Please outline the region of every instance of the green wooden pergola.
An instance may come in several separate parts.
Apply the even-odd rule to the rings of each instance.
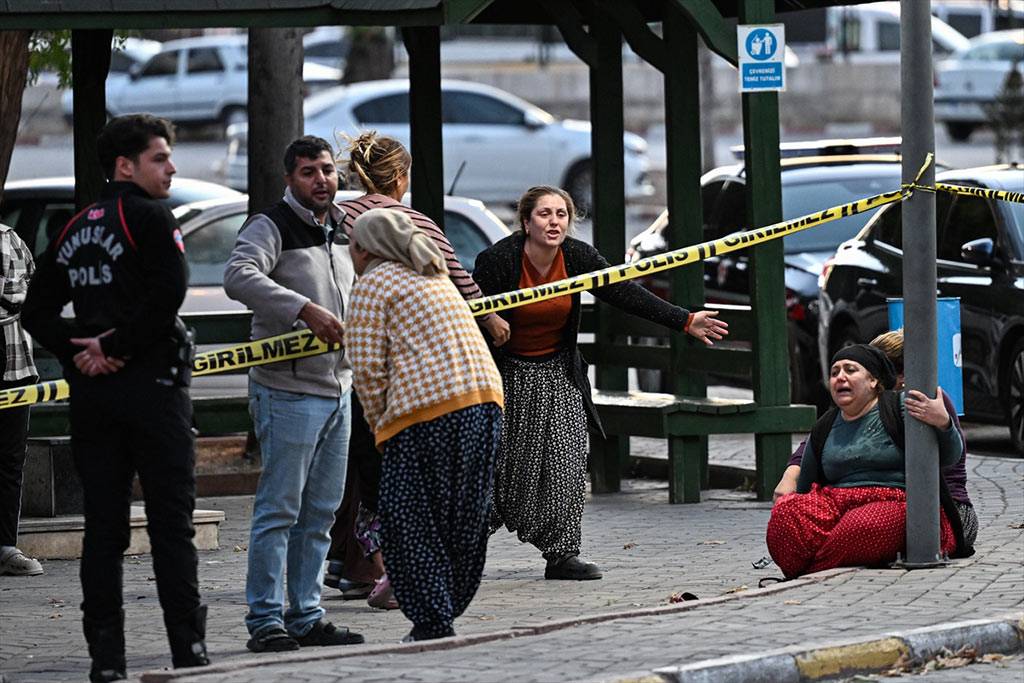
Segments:
[[[557,25],[566,43],[589,68],[594,182],[593,202],[594,244],[611,263],[620,263],[625,250],[624,223],[622,40],[664,75],[668,199],[672,248],[702,241],[698,36],[727,61],[737,63],[735,23],[772,23],[780,11],[851,3],[817,0],[431,0],[0,0],[0,29],[72,29],[74,59],[76,175],[81,190],[77,202],[84,205],[97,191],[102,178],[93,164],[92,137],[105,118],[102,83],[106,76],[111,29],[322,26],[399,26],[409,54],[412,156],[417,183],[413,205],[443,225],[440,27],[457,23]],[[778,239],[751,249],[752,350],[743,357],[698,347],[676,334],[670,342],[676,393],[706,396],[705,376],[684,369],[734,363],[750,365],[755,400],[760,409],[790,404],[782,242]],[[778,95],[758,92],[742,97],[746,174],[746,214],[750,228],[781,221]],[[759,498],[768,498],[791,452],[789,433],[761,433],[756,438]],[[698,266],[674,269],[671,281],[674,302],[691,309],[704,306],[702,269]],[[597,386],[604,389],[625,389],[626,369],[598,365]],[[596,336],[598,346],[615,338],[611,315],[597,309]],[[660,36],[649,28],[656,21],[663,27]]]

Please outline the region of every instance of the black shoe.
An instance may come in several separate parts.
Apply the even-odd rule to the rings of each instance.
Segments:
[[[92,662],[89,679],[93,683],[102,683],[127,679],[126,672],[124,635],[124,613],[122,609],[116,616],[100,620],[83,617],[83,628]]]
[[[430,634],[414,626],[413,629],[402,639],[401,643],[417,642],[456,636],[456,634],[453,628],[449,627],[443,632],[436,634]]]
[[[328,567],[323,580],[324,585],[330,587],[335,588],[339,588],[339,583],[342,579],[341,575],[344,569],[342,561],[332,560],[328,562]]]
[[[192,610],[183,617],[173,621],[168,621],[165,615],[165,621],[172,657],[173,668],[183,668],[205,666],[210,664],[206,649],[205,640],[207,605],[200,605]]]
[[[365,642],[364,637],[360,634],[351,631],[347,628],[334,626],[331,622],[322,619],[313,624],[312,628],[305,634],[293,637],[300,647],[361,644]]]
[[[594,580],[602,578],[602,574],[597,565],[580,560],[577,555],[570,555],[559,559],[549,560],[545,569],[545,579],[552,580]]]
[[[246,646],[249,650],[256,653],[269,652],[277,652],[294,651],[299,649],[299,643],[280,626],[274,626],[254,634],[247,642]]]

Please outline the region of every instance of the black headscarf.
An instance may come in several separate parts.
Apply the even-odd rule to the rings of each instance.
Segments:
[[[897,377],[894,367],[889,359],[879,348],[866,344],[856,344],[839,349],[832,358],[831,365],[841,360],[851,360],[860,364],[877,379],[885,389],[894,389]]]

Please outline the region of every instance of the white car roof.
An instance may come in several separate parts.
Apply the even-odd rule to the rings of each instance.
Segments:
[[[382,80],[368,81],[326,89],[306,99],[307,110],[314,109],[318,111],[343,98],[349,99],[354,102],[359,102],[372,97],[409,91],[409,80],[403,78]],[[553,116],[539,107],[512,94],[492,86],[474,82],[451,79],[441,79],[441,90],[460,90],[485,94],[507,102],[524,110],[530,111],[547,120],[554,120]]]
[[[172,40],[163,43],[163,51],[185,49],[197,47],[239,47],[247,45],[248,36],[244,34],[216,34]]]

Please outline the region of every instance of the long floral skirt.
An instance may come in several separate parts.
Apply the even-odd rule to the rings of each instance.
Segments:
[[[571,379],[571,354],[564,352],[544,361],[537,362],[511,357],[503,359],[499,364],[505,390],[505,412],[496,468],[491,524],[492,532],[504,526],[522,541],[534,545],[549,559],[579,554],[581,539],[581,526],[585,495],[587,448],[587,421],[582,395]]]

